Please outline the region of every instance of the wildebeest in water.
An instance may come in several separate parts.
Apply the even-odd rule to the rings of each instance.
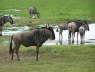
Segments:
[[[31,7],[33,8],[29,8],[29,15],[33,18],[37,18],[35,17],[39,18],[40,17],[40,13],[38,11],[36,7]]]
[[[68,25],[66,24],[61,24],[57,26],[59,27],[55,30],[58,32],[59,32],[59,41],[62,41],[63,37],[62,34],[63,30],[68,30]]]
[[[87,25],[83,25],[79,27],[79,31],[81,42],[81,44],[83,44],[85,40],[84,41],[85,35],[85,31],[87,31],[88,30],[89,32],[89,27]]]
[[[77,44],[78,42],[78,34],[80,26],[85,25],[88,29],[89,31],[89,26],[87,21],[85,20],[76,20],[68,22],[68,30],[69,32],[68,37],[69,43],[73,43],[74,43],[75,32],[76,33],[77,31]],[[72,42],[71,42],[71,38],[72,38]]]
[[[46,27],[42,28],[38,28],[34,29],[30,32],[23,32],[17,33],[12,35],[10,44],[10,48],[9,51],[11,56],[11,60],[13,60],[14,52],[16,53],[18,61],[19,59],[20,61],[19,54],[19,49],[21,45],[24,45],[26,47],[32,46],[36,46],[36,60],[38,61],[39,47],[41,47],[44,42],[49,39],[50,39],[54,40],[55,38],[55,34],[52,27]],[[14,46],[12,49],[12,42],[14,42]]]
[[[4,24],[7,24],[5,23],[10,22],[10,24],[13,24],[14,23],[12,17],[10,16],[5,16],[3,14],[0,18],[0,36],[2,36],[2,32]]]

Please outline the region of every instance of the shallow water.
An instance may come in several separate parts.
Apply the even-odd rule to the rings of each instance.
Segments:
[[[9,28],[11,27],[7,28],[7,30],[5,30],[2,32],[2,36],[3,35],[7,36],[5,35],[9,36],[13,34],[14,33],[20,32],[29,31],[30,28],[28,26],[25,26],[21,27],[13,27]]]
[[[54,28],[55,36],[56,36],[55,40],[49,40],[44,43],[44,45],[57,45],[55,44],[60,45],[62,42],[62,44],[67,45],[68,45],[68,30],[64,30],[63,33],[63,39],[61,43],[59,40],[59,32],[56,32],[56,27]],[[85,44],[94,44],[95,46],[95,24],[89,24],[90,30],[91,31],[86,31],[85,38]],[[3,31],[3,35],[4,35],[7,36],[5,35],[10,36],[14,33],[19,32],[23,32],[28,31],[31,29],[27,26],[22,26],[24,27],[16,27],[6,28],[8,29]],[[8,44],[10,42],[8,41],[2,41],[4,42],[0,42],[3,43]],[[75,43],[73,44],[77,44],[76,38],[76,34],[75,36]],[[79,45],[80,43],[80,35],[79,37]]]
[[[63,39],[61,43],[59,40],[59,32],[56,32],[56,28],[55,31],[56,39],[53,41],[50,40],[49,42],[49,40],[44,43],[44,44],[49,45],[56,45],[57,44],[58,45],[62,43],[62,44],[67,45],[68,45],[68,30],[64,30],[62,34],[63,35]],[[91,44],[95,45],[95,24],[89,24],[90,31],[86,31],[85,36],[85,43],[86,45]],[[75,33],[75,43],[73,44],[77,44],[77,35]],[[78,36],[79,40],[78,42],[80,45],[80,35]]]

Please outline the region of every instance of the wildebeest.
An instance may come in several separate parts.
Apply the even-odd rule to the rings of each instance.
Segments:
[[[58,27],[56,31],[60,32],[59,33],[59,41],[62,41],[63,37],[62,34],[63,30],[68,30],[68,25],[66,24],[62,24],[58,25]]]
[[[11,56],[11,60],[13,60],[14,51],[15,53],[16,51],[17,59],[20,60],[19,56],[18,52],[19,54],[19,49],[21,45],[24,45],[26,47],[32,46],[36,46],[36,60],[38,61],[39,47],[41,47],[44,42],[49,39],[50,39],[54,40],[55,38],[55,34],[52,27],[46,27],[42,28],[38,28],[34,29],[30,32],[22,32],[14,34],[11,36],[11,39],[9,52]],[[14,42],[14,46],[12,49],[12,40]]]
[[[68,37],[69,43],[71,43],[71,37],[72,39],[72,43],[74,43],[75,32],[77,32],[77,44],[78,42],[78,37],[79,27],[83,25],[87,26],[89,30],[89,26],[86,20],[74,20],[76,21],[72,21],[68,22],[68,28],[69,32]]]
[[[36,7],[31,7],[33,8],[29,8],[29,14],[32,18],[36,17],[39,18],[40,17],[40,13],[38,11]]]
[[[7,24],[5,23],[10,22],[10,24],[13,24],[14,23],[12,17],[10,16],[4,16],[4,15],[0,17],[0,36],[2,36],[2,31],[4,24]]]
[[[81,42],[82,45],[84,43],[85,33],[86,29],[87,30],[89,31],[89,27],[87,25],[83,25],[79,27],[79,30]]]

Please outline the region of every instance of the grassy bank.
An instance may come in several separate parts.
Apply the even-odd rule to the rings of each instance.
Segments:
[[[62,23],[68,20],[77,19],[83,19],[88,20],[95,21],[95,14],[94,5],[95,1],[93,0],[84,0],[86,1],[80,0],[1,0],[0,3],[0,14],[12,14],[16,16],[22,17],[21,19],[17,20],[15,20],[18,25],[20,25],[27,24],[25,25],[38,24],[52,23],[56,24],[57,23]],[[40,11],[41,15],[41,18],[39,19],[34,20],[34,19],[29,18],[28,9],[30,7],[34,7],[32,6],[38,7],[36,8]],[[8,10],[9,9],[16,9],[20,11]],[[32,20],[32,24],[31,22]],[[7,10],[9,11],[6,11]],[[23,18],[24,17],[26,18]]]
[[[95,47],[94,45],[82,46],[84,45],[80,46],[64,46],[66,45],[60,46],[44,46],[40,48],[39,62],[35,61],[35,47],[30,47],[26,48],[22,46],[21,45],[20,54],[21,61],[17,61],[15,56],[15,60],[13,61],[12,62],[9,58],[8,49],[8,45],[0,45],[0,72],[14,72],[12,71],[17,72],[27,72],[25,71],[30,72],[65,72],[63,71],[68,72],[94,72],[95,70],[95,55],[94,57],[95,53]]]

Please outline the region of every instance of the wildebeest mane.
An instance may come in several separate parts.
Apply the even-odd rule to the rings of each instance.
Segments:
[[[24,36],[21,37],[24,39],[24,42],[22,41],[22,43],[24,46],[28,47],[28,46],[32,46],[33,45],[33,46],[36,46],[37,45],[37,46],[41,46],[48,39],[48,36],[44,29],[40,29],[40,28],[35,30],[36,30],[31,32],[31,35],[28,36],[28,37],[24,38]],[[37,44],[38,44],[38,45]]]

